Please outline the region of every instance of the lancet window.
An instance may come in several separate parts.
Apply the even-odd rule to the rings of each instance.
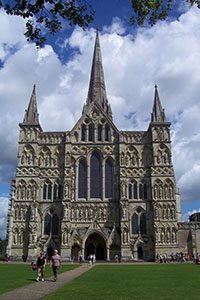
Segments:
[[[94,199],[113,198],[114,190],[114,167],[113,160],[108,157],[104,162],[100,152],[94,151],[89,159],[88,163],[85,158],[82,157],[78,162],[77,167],[75,170],[76,175],[75,186],[76,194],[77,198],[82,199],[80,198],[89,199]]]
[[[145,235],[147,232],[146,215],[144,211],[140,208],[137,208],[132,216],[131,221],[131,231],[133,235],[138,234]]]
[[[102,168],[100,155],[96,152],[94,152],[91,157],[90,168],[90,197],[93,198],[102,198]]]
[[[44,221],[44,234],[47,235],[58,236],[59,234],[59,219],[57,214],[55,213],[52,215],[48,213],[49,214],[46,214]]]
[[[113,162],[109,159],[107,159],[105,165],[105,197],[108,198],[112,198],[113,196]]]
[[[131,182],[130,184],[129,182],[128,189],[128,197],[131,201],[132,198],[133,200],[136,199],[142,199],[146,200],[147,198],[147,184],[145,183],[139,183],[139,184],[136,182]]]
[[[109,141],[110,139],[110,128],[106,123],[105,128],[105,141]]]
[[[78,197],[81,198],[87,198],[87,168],[86,161],[83,159],[82,158],[79,162],[78,173]]]
[[[90,123],[89,126],[89,133],[88,140],[90,141],[94,141],[94,128],[93,124]]]

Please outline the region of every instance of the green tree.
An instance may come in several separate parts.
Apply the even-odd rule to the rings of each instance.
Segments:
[[[62,29],[62,24],[63,20],[68,22],[68,25],[78,25],[83,28],[85,28],[93,21],[94,15],[94,11],[90,3],[86,0],[64,0],[66,1],[58,0],[25,0],[5,1],[7,0],[2,1],[0,0],[0,8],[4,8],[7,14],[19,16],[27,20],[26,25],[26,30],[25,35],[28,41],[35,41],[37,46],[42,46],[46,40],[45,35],[46,33],[55,34]]]
[[[4,8],[7,14],[19,16],[27,20],[26,25],[26,30],[25,35],[28,41],[35,41],[37,46],[42,46],[46,40],[45,36],[47,33],[56,34],[62,29],[63,20],[68,26],[77,25],[85,29],[94,20],[95,12],[92,6],[92,0],[12,0],[14,1],[6,0],[0,1],[0,8]],[[174,8],[174,0],[123,0],[129,2],[131,7],[133,10],[133,14],[130,20],[130,24],[138,24],[139,26],[154,25],[159,20],[165,20],[169,14]],[[191,6],[195,5],[200,9],[200,0],[183,0]]]
[[[159,20],[165,20],[168,16],[169,14],[174,8],[175,3],[174,0],[131,0],[131,4],[133,9],[133,15],[130,20],[132,24],[145,25],[149,25],[153,26]],[[200,8],[200,0],[183,0],[190,6],[197,5],[198,8]]]

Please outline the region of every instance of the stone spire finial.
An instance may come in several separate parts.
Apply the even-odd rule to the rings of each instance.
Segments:
[[[91,102],[95,102],[99,104],[108,115],[112,118],[112,113],[110,107],[109,108],[107,97],[105,85],[103,68],[102,61],[101,51],[100,46],[98,28],[96,31],[96,37],[94,49],[93,59],[90,78],[89,88],[88,95],[86,103],[88,106]]]
[[[23,119],[23,124],[30,125],[39,125],[39,115],[37,111],[36,93],[36,87],[34,83],[33,88],[33,89],[29,103],[28,108],[25,113],[24,120]]]
[[[155,85],[155,86],[154,103],[152,112],[151,117],[151,121],[154,122],[164,122],[166,121],[165,112],[163,108],[162,107],[161,102],[159,96],[157,85]]]

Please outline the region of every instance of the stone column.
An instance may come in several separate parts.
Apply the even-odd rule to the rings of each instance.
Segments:
[[[110,261],[110,248],[107,248],[107,261]]]
[[[84,262],[85,259],[85,248],[82,248],[82,258]]]
[[[91,163],[87,162],[87,200],[91,199],[90,198],[90,164]]]
[[[102,199],[105,200],[105,161],[103,158],[102,165]]]

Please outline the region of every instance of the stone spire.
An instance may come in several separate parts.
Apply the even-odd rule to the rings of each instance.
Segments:
[[[24,119],[22,124],[27,125],[39,125],[40,127],[39,120],[39,115],[37,111],[37,106],[36,97],[35,86],[34,84],[32,94],[30,99],[28,108],[25,112],[25,114]]]
[[[154,103],[152,112],[151,117],[151,122],[166,122],[165,112],[163,108],[162,107],[158,92],[157,85],[155,85],[155,86]]]
[[[96,37],[94,49],[93,59],[90,78],[89,89],[86,104],[87,107],[91,102],[95,102],[99,104],[108,115],[112,118],[112,114],[110,106],[108,103],[105,85],[103,68],[102,61],[101,51],[100,46],[98,30],[96,32]]]

